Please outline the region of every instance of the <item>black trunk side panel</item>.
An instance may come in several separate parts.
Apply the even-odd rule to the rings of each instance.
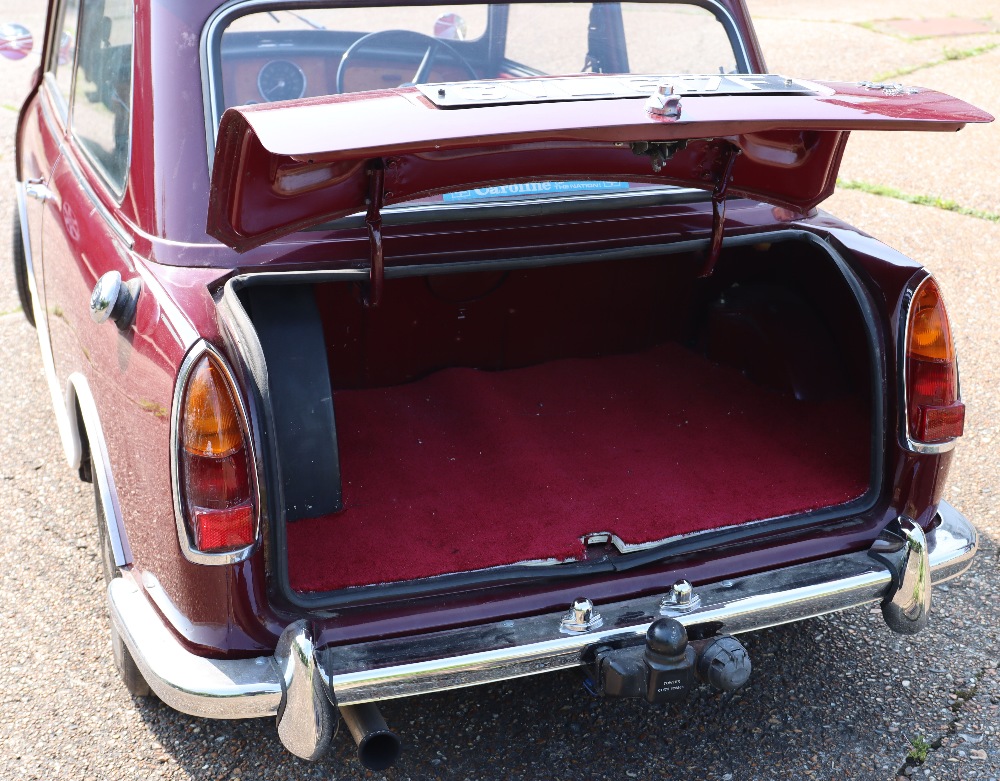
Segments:
[[[322,324],[311,285],[284,285],[276,287],[251,287],[245,291],[245,300],[266,360],[273,412],[274,432],[287,521],[337,512],[343,507],[335,419]]]

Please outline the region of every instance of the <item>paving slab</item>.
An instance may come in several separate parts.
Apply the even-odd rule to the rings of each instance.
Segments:
[[[841,169],[841,177],[892,186],[907,193],[932,195],[951,199],[967,207],[1000,214],[1000,124],[995,122],[988,125],[969,125],[956,134],[920,133],[857,133],[851,138]],[[902,81],[948,92],[969,101],[996,116],[1000,116],[1000,90],[997,77],[986,78],[987,74],[1000,74],[1000,48],[977,57],[948,63],[909,75]]]
[[[955,17],[990,20],[1000,18],[1000,0],[922,0],[916,3],[911,0],[881,0],[874,2],[867,0],[838,0],[834,2],[820,2],[816,0],[745,0],[754,18],[774,17],[786,19],[813,20],[832,20],[846,22],[868,22],[874,20]]]
[[[987,125],[969,125],[957,134],[865,132],[852,134],[841,168],[841,178],[888,186],[913,195],[928,195],[952,200],[968,208],[1000,213],[1000,122]],[[752,2],[750,11],[766,14],[757,27],[770,71],[835,80],[869,80],[881,73],[943,60],[954,43],[944,44],[942,39],[902,40],[851,24],[770,18],[786,5],[775,0]],[[1000,35],[962,37],[961,49],[992,44],[998,48],[966,59],[948,61],[893,79],[906,84],[940,90],[966,100],[995,115],[1000,115]],[[854,5],[828,4],[825,18],[849,19]],[[869,8],[869,16],[887,17],[896,11],[891,3],[885,7]],[[981,5],[980,18],[994,11],[1000,20],[1000,3]],[[920,6],[921,13],[929,14],[933,11]],[[960,3],[954,13],[961,13]]]
[[[963,18],[954,16],[939,18],[901,19],[891,19],[877,26],[908,37],[955,37],[997,32],[997,24],[995,20],[989,19]]]
[[[936,39],[909,40],[853,24],[834,21],[797,20],[775,17],[762,17],[755,22],[769,72],[820,80],[852,81],[875,80],[887,74],[943,59],[949,49],[970,49],[1000,42],[1000,35],[994,34],[964,37],[959,41]]]

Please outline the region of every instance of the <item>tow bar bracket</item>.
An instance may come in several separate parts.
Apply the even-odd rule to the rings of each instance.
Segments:
[[[684,699],[698,682],[702,681],[721,691],[733,691],[744,685],[749,678],[752,668],[749,656],[739,641],[730,636],[715,636],[689,642],[686,628],[676,619],[666,617],[654,621],[647,631],[644,644],[600,644],[586,648],[581,661],[588,676],[586,687],[595,695],[609,697],[642,697],[651,703],[675,702]]]

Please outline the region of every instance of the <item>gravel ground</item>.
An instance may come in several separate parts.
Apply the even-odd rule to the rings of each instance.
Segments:
[[[946,291],[962,361],[963,393],[969,407],[968,427],[949,478],[947,494],[981,529],[982,552],[968,575],[935,590],[932,626],[922,635],[905,639],[887,631],[877,610],[864,609],[744,636],[755,665],[750,686],[729,700],[701,689],[682,707],[652,708],[632,702],[599,703],[586,695],[570,673],[384,704],[384,715],[405,740],[405,753],[389,779],[745,779],[895,779],[899,773],[941,781],[1000,778],[998,608],[991,585],[998,581],[998,455],[1000,320],[999,224],[853,191],[841,191],[825,206],[932,268]],[[5,530],[0,539],[0,637],[0,778],[71,779],[167,778],[223,779],[368,778],[342,734],[324,762],[312,766],[287,755],[268,721],[214,722],[183,716],[156,702],[134,701],[119,684],[110,661],[90,487],[78,482],[62,457],[32,329],[16,310],[9,256],[0,250],[0,433],[0,503],[5,509]],[[1000,18],[997,3],[927,1],[916,14],[910,2],[858,2],[826,3],[756,0],[751,3],[773,71],[847,79],[935,60],[942,46],[966,47],[965,41],[909,41],[841,22],[954,14]],[[845,175],[911,192],[949,197],[970,208],[997,211],[996,126],[945,137],[883,139],[855,133],[844,166]],[[998,108],[995,53],[921,70],[912,82],[947,88],[994,111]],[[0,64],[0,156],[10,172],[15,106],[34,62]],[[0,0],[0,19],[19,18],[41,33],[39,10]],[[0,222],[10,219],[14,199],[0,190]],[[926,748],[926,762],[907,765],[913,742]],[[822,55],[832,44],[848,46],[848,54]]]

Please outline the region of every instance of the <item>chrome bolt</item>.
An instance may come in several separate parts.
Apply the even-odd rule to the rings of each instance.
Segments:
[[[673,586],[673,592],[678,606],[686,606],[690,604],[692,596],[692,588],[690,583],[686,581],[680,581]]]
[[[675,616],[693,611],[700,607],[701,601],[700,596],[694,593],[693,588],[689,582],[684,579],[674,584],[668,593],[661,601],[659,611],[662,616]]]
[[[587,598],[577,598],[572,604],[568,612],[561,621],[560,631],[568,634],[581,633],[600,627],[603,623],[603,619],[599,613],[595,611],[592,601]]]

